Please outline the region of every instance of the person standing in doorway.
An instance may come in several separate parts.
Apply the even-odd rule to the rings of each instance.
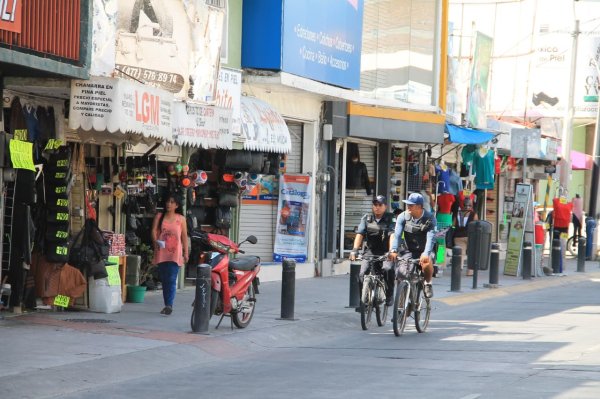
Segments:
[[[189,252],[187,234],[187,227],[185,217],[180,213],[182,208],[181,201],[177,195],[171,194],[168,195],[164,204],[164,211],[156,215],[153,222],[152,231],[152,237],[154,245],[154,262],[158,267],[159,275],[162,283],[163,291],[164,307],[160,313],[166,315],[171,315],[175,297],[177,281],[179,270],[189,260]]]
[[[578,240],[582,235],[582,225],[584,221],[583,213],[583,200],[578,193],[572,200],[573,207],[572,210],[572,219],[574,230],[574,235],[575,243],[578,243],[580,241]]]

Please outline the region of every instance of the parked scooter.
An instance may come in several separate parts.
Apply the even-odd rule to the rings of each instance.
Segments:
[[[239,247],[246,242],[257,244],[257,239],[254,235],[249,236],[243,241],[237,244],[225,236],[195,230],[191,232],[192,252],[201,254],[197,263],[205,262],[211,265],[211,282],[210,315],[221,315],[217,328],[225,316],[229,316],[237,328],[244,328],[248,326],[254,314],[256,299],[258,292],[260,264],[260,258],[256,256],[245,256],[230,260],[229,255],[238,253],[245,254]],[[209,263],[201,258],[202,254],[211,256]],[[194,312],[192,312],[192,322],[194,318]],[[200,251],[193,251],[199,247]]]

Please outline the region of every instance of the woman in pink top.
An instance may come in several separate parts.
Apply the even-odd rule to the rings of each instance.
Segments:
[[[177,212],[181,212],[181,201],[178,196],[171,194],[166,198],[164,205],[164,212],[156,215],[153,222],[152,233],[152,237],[154,245],[154,263],[158,265],[159,275],[162,283],[164,304],[165,306],[160,313],[167,315],[171,315],[176,290],[177,278],[179,270],[188,260],[188,251],[187,228],[185,217]]]

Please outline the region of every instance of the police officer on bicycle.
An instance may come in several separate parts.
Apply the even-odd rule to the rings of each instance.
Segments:
[[[372,202],[372,212],[364,215],[357,229],[352,251],[349,258],[353,262],[362,246],[363,240],[366,239],[366,247],[365,254],[376,255],[383,255],[388,252],[390,245],[390,238],[393,234],[395,222],[393,213],[387,212],[386,198],[382,195],[378,195]],[[377,267],[383,268],[386,285],[386,306],[391,306],[393,299],[394,282],[393,263],[389,261],[378,263]],[[360,280],[360,292],[362,292],[362,283],[366,272],[368,268],[368,261],[362,260],[359,276]]]
[[[433,292],[431,282],[433,276],[434,238],[434,233],[436,226],[436,220],[431,213],[423,209],[424,197],[418,193],[413,193],[409,195],[408,199],[403,201],[407,206],[407,210],[398,216],[394,233],[391,238],[390,260],[396,261],[399,245],[404,233],[404,241],[409,252],[411,252],[413,259],[419,259],[425,278],[424,292],[425,296],[429,298],[433,296]]]

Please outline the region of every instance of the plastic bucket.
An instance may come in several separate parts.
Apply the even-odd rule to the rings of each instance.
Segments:
[[[139,286],[127,285],[127,302],[136,303],[143,303],[144,301],[144,297],[146,290],[147,286]]]

